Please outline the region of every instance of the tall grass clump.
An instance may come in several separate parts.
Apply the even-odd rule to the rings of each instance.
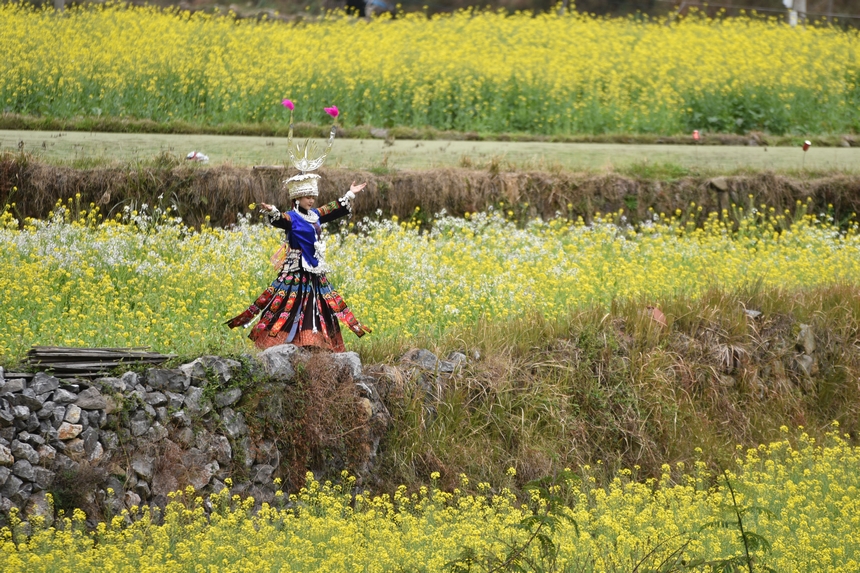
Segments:
[[[856,33],[825,26],[790,27],[777,19],[743,18],[713,20],[697,15],[670,22],[628,18],[605,19],[568,11],[565,15],[463,11],[448,15],[403,14],[396,19],[354,20],[335,13],[314,21],[287,23],[115,4],[75,7],[60,15],[9,2],[0,11],[0,109],[16,114],[62,118],[109,117],[211,125],[286,122],[280,102],[286,96],[297,102],[297,122],[324,123],[323,105],[341,105],[343,126],[407,127],[494,133],[566,134],[637,133],[674,134],[696,129],[714,132],[831,133],[857,132],[859,40]]]
[[[780,425],[806,425],[814,435],[834,419],[856,440],[860,410],[860,353],[851,343],[860,328],[858,286],[830,286],[791,291],[756,283],[729,292],[715,287],[693,297],[680,295],[661,299],[666,325],[655,319],[649,299],[635,299],[574,311],[558,321],[534,315],[507,322],[488,320],[455,329],[431,346],[440,356],[456,349],[481,355],[453,376],[443,376],[429,397],[425,382],[382,365],[373,372],[394,420],[381,454],[382,473],[396,482],[419,483],[436,470],[450,487],[460,472],[482,481],[493,481],[509,467],[516,467],[519,484],[578,465],[592,464],[598,481],[624,467],[636,469],[638,477],[658,476],[664,463],[701,461],[714,469],[729,462],[736,444],[756,444],[778,439]],[[396,360],[396,347],[368,359],[388,364]]]

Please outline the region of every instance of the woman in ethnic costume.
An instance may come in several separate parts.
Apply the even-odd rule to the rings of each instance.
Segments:
[[[286,235],[285,249],[286,254],[278,276],[248,309],[227,323],[230,328],[247,325],[262,311],[262,316],[248,336],[262,349],[281,344],[291,343],[297,346],[313,346],[341,352],[345,350],[338,320],[343,321],[359,338],[370,330],[358,322],[339,294],[332,288],[326,277],[325,246],[321,236],[323,224],[351,214],[351,203],[357,193],[361,192],[366,184],[352,185],[344,196],[317,209],[313,208],[317,194],[317,174],[301,174],[287,180],[294,209],[284,214],[271,205],[261,204],[261,209],[266,215],[271,225],[283,229]]]
[[[359,338],[371,330],[359,323],[341,297],[330,285],[326,276],[325,248],[321,225],[351,214],[353,197],[365,188],[366,184],[352,185],[343,197],[315,209],[314,205],[318,192],[319,175],[307,172],[320,168],[330,149],[336,131],[333,125],[327,149],[320,157],[309,159],[310,143],[306,142],[304,148],[289,149],[292,163],[303,172],[284,181],[294,209],[283,213],[271,205],[261,203],[261,210],[267,217],[270,224],[285,231],[286,239],[284,245],[285,257],[277,265],[280,269],[278,276],[246,311],[227,322],[228,327],[248,326],[255,316],[262,315],[248,336],[262,349],[281,344],[289,343],[299,346],[318,347],[341,353],[345,350],[338,321],[343,321]],[[336,117],[337,108],[327,108],[327,112]],[[292,124],[290,130],[290,143],[292,138]]]

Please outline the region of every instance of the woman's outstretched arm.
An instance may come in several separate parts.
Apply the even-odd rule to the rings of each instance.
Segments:
[[[272,226],[283,229],[288,232],[291,230],[291,219],[288,213],[281,213],[277,208],[272,205],[260,203],[260,211],[267,216],[269,222]]]
[[[347,193],[342,197],[318,208],[320,219],[320,223],[327,223],[352,214],[352,201],[358,193],[365,189],[367,183],[357,184],[353,181]]]

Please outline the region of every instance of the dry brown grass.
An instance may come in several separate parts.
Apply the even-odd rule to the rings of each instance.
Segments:
[[[668,323],[664,327],[652,318],[645,301],[618,302],[610,307],[577,311],[557,323],[534,316],[507,324],[481,324],[452,335],[436,349],[441,354],[452,349],[478,349],[483,357],[446,382],[441,400],[425,399],[415,379],[401,380],[386,399],[395,421],[383,447],[382,472],[389,484],[427,482],[431,471],[440,471],[443,484],[455,487],[460,473],[495,484],[503,483],[506,468],[515,467],[520,485],[531,479],[590,463],[605,478],[621,468],[637,468],[638,477],[660,476],[662,464],[702,460],[714,467],[728,463],[738,443],[748,447],[785,438],[779,427],[800,427],[820,438],[834,419],[856,441],[860,425],[860,287],[842,284],[793,293],[753,285],[732,293],[715,289],[697,298],[677,297],[659,301]],[[804,370],[799,335],[802,324],[810,326],[815,342],[811,369]],[[379,369],[380,384],[385,387],[393,378]],[[763,313],[754,319],[744,311],[748,309]]]
[[[504,171],[494,164],[485,169],[444,168],[418,171],[374,172],[339,169],[322,169],[321,203],[338,198],[353,180],[368,181],[368,191],[357,198],[355,207],[358,218],[378,212],[403,218],[413,217],[417,206],[428,216],[443,210],[454,215],[483,210],[500,202],[518,206],[518,215],[550,217],[557,213],[590,220],[596,212],[611,213],[623,208],[632,223],[648,216],[648,208],[667,213],[687,209],[691,201],[708,211],[749,204],[751,194],[753,203],[794,211],[795,201],[811,198],[815,211],[833,206],[832,213],[839,221],[860,210],[860,175],[792,176],[767,172],[726,177],[727,192],[719,192],[710,178],[689,176],[665,180],[658,177],[637,177],[614,173],[581,173],[561,171]],[[181,164],[167,156],[152,166],[121,165],[86,169],[53,166],[32,161],[25,155],[0,155],[0,200],[15,204],[15,213],[20,217],[45,218],[57,201],[80,195],[82,205],[97,204],[103,214],[113,214],[127,205],[136,208],[143,204],[156,205],[163,194],[163,203],[173,204],[188,224],[197,226],[210,216],[213,225],[228,226],[252,203],[268,202],[287,206],[280,184],[287,172],[223,166],[208,168]]]
[[[359,402],[360,396],[348,369],[338,367],[328,359],[329,353],[313,353],[307,361],[297,365],[297,377],[289,383],[268,383],[247,392],[241,410],[245,413],[253,443],[272,442],[279,452],[280,464],[275,476],[284,479],[286,489],[297,489],[304,484],[306,472],[312,471],[319,476],[335,477],[344,468],[355,474],[366,464],[369,453],[366,446],[370,440],[371,427],[360,416]]]
[[[97,487],[107,478],[107,472],[103,469],[86,462],[79,464],[72,469],[58,471],[49,489],[52,496],[55,510],[62,511],[69,515],[77,508],[83,509],[91,521],[100,519],[103,515],[96,496]]]

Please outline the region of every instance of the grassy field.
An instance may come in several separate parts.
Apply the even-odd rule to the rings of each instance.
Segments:
[[[860,171],[860,148],[811,148],[806,154],[798,147],[705,146],[481,141],[435,141],[338,139],[326,165],[355,169],[369,169],[382,166],[392,169],[422,169],[447,166],[482,167],[494,162],[504,167],[543,170],[563,169],[572,170],[628,169],[645,165],[671,165],[698,172],[727,172],[757,170],[775,170]],[[22,148],[49,163],[84,166],[115,162],[139,161],[150,162],[157,155],[165,152],[182,157],[192,150],[207,154],[212,165],[228,163],[239,166],[270,164],[283,164],[286,160],[287,138],[273,137],[200,135],[19,131],[0,131],[0,151],[17,151]]]

